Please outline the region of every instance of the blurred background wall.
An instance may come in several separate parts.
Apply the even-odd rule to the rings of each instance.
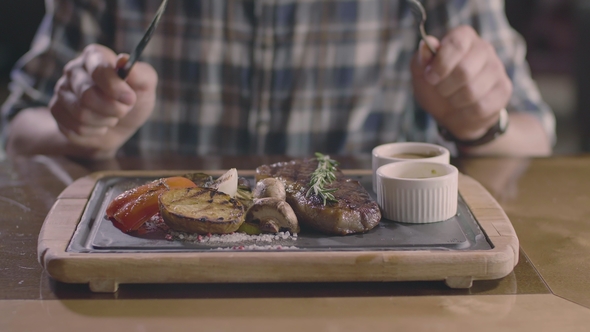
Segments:
[[[8,82],[10,69],[17,59],[28,50],[30,43],[43,16],[44,12],[44,0],[0,0],[0,103],[4,101],[6,97],[6,86]]]
[[[586,0],[506,0],[506,12],[511,25],[526,39],[528,50],[528,61],[531,67],[532,76],[536,80],[544,99],[548,102],[555,112],[557,119],[557,132],[558,140],[555,149],[555,154],[572,154],[590,150],[590,145],[586,144],[588,140],[588,128],[584,121],[580,121],[583,114],[578,91],[581,91],[577,73],[580,69],[578,58],[579,53],[578,42],[586,30],[590,34],[590,29],[580,30],[579,22],[583,20],[590,20],[590,12],[583,15],[576,15],[581,3],[590,1]]]
[[[590,153],[590,97],[577,91],[585,92],[590,91],[590,52],[590,0],[506,0],[506,11],[510,22],[524,37],[528,45],[528,58],[533,76],[537,82],[545,100],[551,105],[557,116],[557,128],[558,140],[555,149],[555,154],[574,154],[582,151]],[[10,67],[28,48],[44,12],[44,0],[0,0],[0,102],[6,98]]]

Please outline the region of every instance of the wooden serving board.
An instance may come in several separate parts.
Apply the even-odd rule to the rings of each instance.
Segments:
[[[116,176],[146,176],[160,177],[188,173],[179,171],[117,171],[95,173],[77,180],[62,192],[47,216],[40,233],[38,243],[38,260],[52,278],[65,283],[88,283],[93,292],[116,292],[120,283],[223,283],[268,282],[322,282],[442,280],[451,288],[469,288],[474,280],[485,280],[502,278],[510,273],[518,262],[519,242],[513,227],[502,208],[480,183],[465,175],[459,175],[459,192],[491,244],[491,250],[418,250],[294,251],[152,252],[92,253],[68,252],[67,248],[86,207],[94,187],[101,178]],[[347,175],[371,175],[371,170],[344,170]],[[254,171],[240,171],[240,176],[254,176]],[[203,171],[214,176],[221,175],[223,171]]]

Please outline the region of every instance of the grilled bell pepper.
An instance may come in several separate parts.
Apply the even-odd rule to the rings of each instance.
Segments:
[[[114,226],[127,233],[131,231],[136,230],[159,211],[158,200],[160,194],[172,188],[185,188],[196,187],[195,183],[184,177],[170,177],[166,178],[162,178],[124,192],[117,196],[109,205],[106,210],[107,217],[113,222]]]

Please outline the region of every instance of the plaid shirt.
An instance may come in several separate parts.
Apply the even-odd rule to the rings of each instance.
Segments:
[[[131,152],[171,151],[190,154],[271,154],[308,155],[316,151],[328,153],[366,153],[378,144],[395,141],[425,141],[444,144],[437,133],[436,123],[413,101],[409,63],[417,48],[419,37],[413,15],[405,1],[397,0],[172,0],[141,59],[153,65],[159,75],[158,98],[152,117],[122,149]],[[30,51],[17,65],[13,73],[12,93],[2,110],[6,122],[22,108],[47,104],[64,65],[90,43],[101,43],[119,52],[130,52],[143,34],[162,0],[46,0],[48,12]],[[502,0],[425,0],[428,33],[441,38],[451,28],[464,24],[470,25],[494,45],[514,84],[514,91],[508,110],[512,112],[529,112],[539,117],[549,136],[554,137],[554,116],[542,99],[528,72],[524,42],[509,26],[504,14]]]

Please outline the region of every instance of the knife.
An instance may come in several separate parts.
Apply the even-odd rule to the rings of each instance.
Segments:
[[[136,47],[132,52],[129,57],[128,61],[121,67],[117,69],[117,74],[121,79],[125,79],[128,75],[130,71],[133,66],[137,61],[144,49],[152,37],[153,33],[159,22],[161,17],[164,12],[167,5],[168,0],[163,0],[160,6],[148,28],[144,35]]]

